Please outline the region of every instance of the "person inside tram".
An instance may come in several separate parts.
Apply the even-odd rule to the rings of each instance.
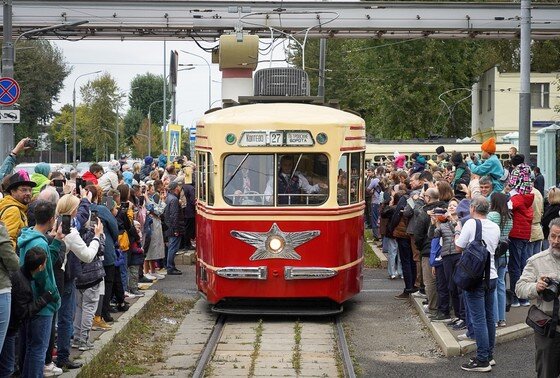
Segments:
[[[227,173],[224,179],[224,198],[231,204],[237,205],[244,204],[249,204],[254,205],[260,202],[262,203],[262,195],[259,197],[252,187],[252,181],[259,181],[251,179],[250,171],[248,162],[244,161],[240,161],[241,165],[240,167],[231,166],[231,171]],[[256,182],[254,186],[258,186]]]
[[[310,194],[314,194],[318,193],[322,190],[328,189],[328,185],[324,182],[320,182],[314,185],[311,185],[308,180],[300,171],[296,170],[294,172],[294,155],[283,155],[280,160],[280,168],[278,172],[278,204],[299,204],[302,202],[301,196],[293,195],[302,193]],[[265,199],[269,204],[271,201],[271,196],[273,192],[273,178],[271,177],[267,183],[265,191]]]

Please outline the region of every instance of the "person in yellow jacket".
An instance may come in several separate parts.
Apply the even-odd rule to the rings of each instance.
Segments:
[[[0,202],[0,220],[5,224],[12,243],[15,249],[18,235],[21,230],[28,225],[26,213],[27,209],[32,197],[32,189],[37,185],[29,179],[27,172],[21,170],[9,176],[6,176],[2,182],[3,191],[6,195]]]

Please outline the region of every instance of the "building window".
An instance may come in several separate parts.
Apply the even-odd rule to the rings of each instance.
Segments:
[[[488,85],[488,91],[487,106],[487,110],[490,111],[492,110],[492,85]]]
[[[479,89],[478,92],[478,98],[479,110],[479,114],[482,114],[483,94],[483,93],[482,89]]]
[[[550,88],[550,83],[530,83],[531,93],[531,107],[536,109],[541,108],[550,108],[549,104]]]

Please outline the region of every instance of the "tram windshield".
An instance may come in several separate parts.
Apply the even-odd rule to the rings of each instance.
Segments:
[[[307,153],[303,154],[234,154],[226,156],[224,160],[223,195],[225,201],[231,205],[236,206],[315,206],[324,203],[328,197],[328,159],[325,154],[315,153]]]

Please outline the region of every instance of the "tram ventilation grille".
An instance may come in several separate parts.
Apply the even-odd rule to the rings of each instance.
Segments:
[[[254,96],[310,96],[310,88],[308,76],[304,70],[296,68],[280,67],[282,68],[270,68],[258,70],[254,76]]]

